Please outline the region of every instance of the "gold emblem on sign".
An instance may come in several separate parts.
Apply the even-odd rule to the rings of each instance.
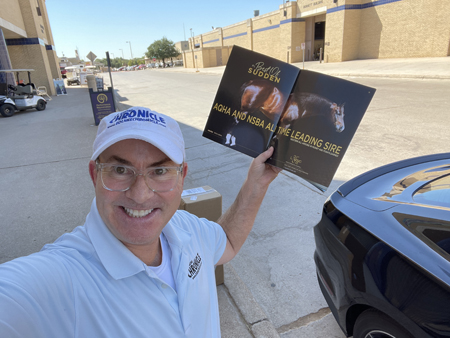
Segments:
[[[108,99],[106,95],[104,94],[99,94],[97,97],[97,101],[102,104],[106,102]]]

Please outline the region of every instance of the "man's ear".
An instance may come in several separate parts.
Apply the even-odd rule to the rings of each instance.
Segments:
[[[185,161],[183,164],[183,180],[184,180],[187,174],[188,170],[188,165]]]
[[[89,163],[89,173],[94,186],[95,187],[96,187],[97,179],[97,173],[96,164],[95,162],[91,160]]]

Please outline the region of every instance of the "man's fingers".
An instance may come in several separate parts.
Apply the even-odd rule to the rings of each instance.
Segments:
[[[257,158],[259,161],[263,163],[269,159],[272,155],[274,151],[274,148],[271,146],[264,152],[260,154]]]

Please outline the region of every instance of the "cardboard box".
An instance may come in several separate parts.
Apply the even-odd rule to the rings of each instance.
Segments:
[[[198,188],[188,189],[183,191],[182,198],[179,209],[187,211],[199,217],[205,218],[211,221],[217,221],[222,214],[222,198],[221,194],[214,189],[209,186],[204,186]]]
[[[181,210],[185,210],[197,216],[198,217],[205,218],[211,221],[217,221],[222,214],[222,195],[214,189],[209,186],[202,186],[202,187],[184,190],[182,195],[182,199],[179,208]],[[216,285],[224,284],[224,275],[223,266],[221,265],[216,267],[215,273],[216,281]]]

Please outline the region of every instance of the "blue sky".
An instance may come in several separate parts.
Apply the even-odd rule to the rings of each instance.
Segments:
[[[284,0],[263,0],[181,1],[177,0],[167,1],[136,0],[132,1],[114,0],[45,0],[56,49],[58,56],[74,57],[77,47],[82,59],[87,60],[86,56],[91,50],[99,58],[105,58],[105,52],[109,51],[111,57],[119,57],[130,58],[130,44],[125,41],[130,41],[133,57],[142,57],[150,44],[164,36],[176,43],[190,37],[190,27],[196,36],[211,31],[213,27],[224,27],[253,17],[254,10],[259,10],[261,15],[277,10]]]

